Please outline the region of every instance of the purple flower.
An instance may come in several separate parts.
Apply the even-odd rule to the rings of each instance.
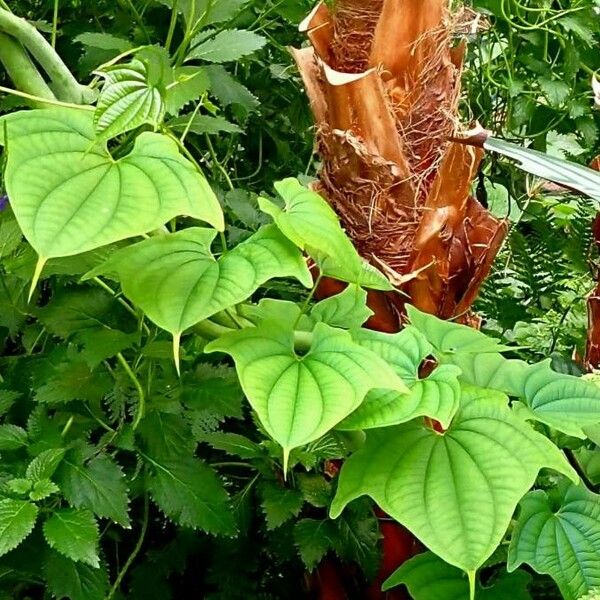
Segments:
[[[0,212],[1,212],[8,206],[9,200],[7,195],[0,195]]]

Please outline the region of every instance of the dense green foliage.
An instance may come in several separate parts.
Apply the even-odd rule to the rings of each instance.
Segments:
[[[367,330],[367,289],[391,290],[388,279],[361,260],[326,202],[304,185],[315,172],[309,112],[286,47],[297,42],[295,25],[311,6],[297,0],[126,0],[97,2],[20,0],[9,7],[34,21],[82,84],[52,76],[32,90],[6,74],[0,124],[3,164],[0,242],[0,597],[93,600],[120,598],[288,598],[308,595],[306,576],[328,555],[355,566],[357,589],[375,576],[381,556],[375,504],[413,533],[429,550],[405,563],[383,586],[406,585],[415,600],[483,598],[592,598],[600,583],[600,387],[578,374],[570,353],[585,341],[585,297],[593,285],[590,223],[598,207],[589,199],[549,190],[498,155],[488,160],[477,191],[499,215],[510,214],[514,229],[479,305],[489,335],[409,309],[409,324],[394,336]],[[511,140],[532,140],[537,149],[586,161],[594,156],[597,133],[589,73],[598,68],[596,2],[545,2],[531,11],[514,0],[478,1],[476,7],[489,10],[494,26],[472,43],[465,103],[477,118]],[[349,283],[342,293],[317,303],[309,257],[323,274]],[[4,45],[0,55],[8,70],[20,49]],[[0,31],[15,35],[3,4],[0,0]],[[592,191],[600,189],[599,176],[588,174]]]

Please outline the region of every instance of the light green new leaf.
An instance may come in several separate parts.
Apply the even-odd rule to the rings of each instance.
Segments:
[[[34,501],[39,501],[44,499],[60,491],[59,487],[49,479],[43,479],[38,481],[33,485],[32,489],[29,494],[29,498]]]
[[[154,323],[173,334],[177,348],[180,335],[188,328],[227,308],[246,300],[259,286],[276,277],[295,277],[308,288],[312,285],[311,275],[300,253],[272,224],[264,228],[217,260],[210,251],[210,246],[216,235],[214,229],[190,228],[174,234],[155,237],[117,252],[103,265],[88,276],[100,273],[116,274],[121,282],[125,295],[145,312]]]
[[[545,154],[541,152],[525,148],[500,139],[490,137],[483,143],[486,149],[518,161],[519,167],[525,171],[534,175],[578,191],[600,202],[600,176],[598,172],[581,165]]]
[[[176,143],[163,135],[145,132],[139,136],[131,153],[116,161],[101,146],[96,146],[92,114],[87,111],[60,108],[17,112],[0,119],[0,131],[7,126],[8,152],[5,180],[12,207],[24,234],[40,257],[39,271],[48,258],[76,255],[124,239],[140,235],[158,228],[175,216],[186,215],[209,223],[220,230],[224,228],[223,215],[217,199],[206,180],[193,165],[180,155]]]
[[[394,572],[383,584],[384,591],[403,584],[407,587],[411,596],[415,600],[469,600],[469,582],[465,574],[458,569],[446,563],[430,551],[413,557]],[[477,600],[531,600],[527,587],[533,577],[522,570],[511,574],[503,573],[488,587],[484,587],[477,581]]]
[[[349,502],[363,495],[371,496],[383,510],[407,528],[433,552],[449,563],[469,573],[472,578],[502,540],[518,502],[534,483],[541,468],[548,467],[566,475],[576,482],[578,477],[558,448],[510,411],[507,399],[492,395],[483,390],[478,390],[469,397],[463,396],[460,410],[449,429],[442,435],[415,422],[395,427],[376,430],[367,435],[366,445],[348,459],[342,468],[337,492],[331,507],[331,517],[337,518]]]
[[[43,529],[45,538],[49,545],[55,550],[74,561],[86,563],[95,568],[99,567],[100,563],[98,554],[99,536],[98,525],[91,511],[68,508],[63,508],[55,511],[52,515],[44,524]]]
[[[559,510],[543,490],[531,492],[522,500],[520,514],[512,536],[509,552],[508,569],[513,570],[523,563],[530,565],[536,572],[550,575],[557,583],[565,600],[575,600],[600,585],[600,496],[590,492],[582,486],[570,486],[562,496]]]
[[[370,429],[401,424],[420,416],[427,416],[440,422],[444,428],[448,427],[459,406],[460,388],[458,381],[459,369],[451,365],[442,365],[437,368],[424,380],[420,380],[418,372],[422,361],[431,353],[432,348],[423,335],[411,325],[398,334],[388,334],[362,329],[351,333],[355,341],[383,358],[409,386],[411,392],[407,395],[385,390],[373,390],[369,392],[363,404],[337,427],[343,430]]]
[[[49,479],[53,476],[60,463],[64,457],[66,450],[61,448],[44,450],[31,461],[26,470],[26,475],[33,483]]]
[[[350,284],[345,290],[336,295],[321,301],[314,306],[311,312],[311,317],[318,321],[326,323],[334,327],[349,329],[361,327],[374,313],[366,306],[367,298],[367,292],[355,285]]]
[[[236,61],[261,49],[267,42],[266,38],[250,31],[233,29],[222,31],[213,37],[196,45],[193,41],[192,48],[186,57],[186,61],[197,59],[215,63],[222,63]]]
[[[94,117],[95,129],[101,140],[107,140],[147,123],[151,125],[156,129],[163,119],[165,112],[165,107],[160,89],[149,83],[146,64],[136,58],[128,64],[111,66],[98,74],[106,80],[99,96]]]
[[[401,392],[407,392],[405,384],[387,364],[375,354],[353,342],[350,334],[321,323],[315,326],[309,350],[301,356],[294,351],[294,331],[273,321],[256,327],[235,332],[210,343],[206,348],[207,352],[221,351],[230,354],[234,359],[242,387],[249,401],[269,435],[283,447],[285,464],[291,450],[320,438],[360,405],[369,390],[383,387]]]
[[[407,305],[407,311],[411,324],[423,334],[439,354],[478,353],[501,352],[514,349],[498,343],[498,341],[473,328],[442,320],[434,316],[421,311],[411,305]]]
[[[289,178],[275,184],[275,188],[285,201],[286,207],[283,211],[275,203],[259,197],[259,206],[262,211],[270,215],[283,234],[301,249],[306,251],[316,261],[322,274],[328,276],[369,288],[384,290],[394,289],[385,276],[370,265],[363,261],[340,225],[337,215],[320,195],[304,187],[295,179]]]
[[[201,97],[210,87],[210,79],[207,73],[203,67],[195,66],[183,66],[173,70],[174,81],[166,89],[165,101],[167,113],[176,116],[184,106],[193,101],[198,101]]]
[[[235,523],[228,496],[214,471],[203,462],[192,457],[179,457],[171,459],[149,457],[149,463],[153,471],[148,483],[148,487],[151,497],[166,515],[182,526],[201,529],[207,533],[229,535],[235,534]]]
[[[0,501],[0,556],[4,555],[15,548],[30,534],[34,527],[37,519],[38,511],[37,506],[27,501],[10,499],[5,499]]]
[[[446,355],[444,362],[456,365],[462,370],[461,381],[481,387],[497,390],[522,399],[527,410],[522,411],[524,418],[535,419],[569,435],[585,439],[584,427],[600,423],[600,388],[588,381],[577,377],[555,372],[550,368],[550,360],[534,365],[528,365],[523,361],[506,359],[499,354],[489,353],[487,354],[466,354]]]

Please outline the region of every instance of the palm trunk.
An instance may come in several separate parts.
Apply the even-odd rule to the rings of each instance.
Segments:
[[[322,164],[316,189],[330,202],[362,256],[383,271],[403,294],[369,292],[369,305],[376,313],[366,326],[391,333],[400,330],[405,301],[442,318],[459,318],[471,325],[478,323],[468,312],[507,234],[507,223],[492,216],[471,194],[471,184],[482,160],[482,150],[450,141],[457,132],[464,43],[454,44],[452,31],[460,19],[448,11],[448,0],[337,0],[331,9],[321,1],[300,25],[312,44],[294,53],[315,118],[317,147]],[[399,525],[387,522],[381,527],[384,559],[375,582],[361,597],[382,598],[380,583],[403,562],[419,551],[414,538]],[[343,290],[340,282],[324,281],[317,293],[319,299]]]

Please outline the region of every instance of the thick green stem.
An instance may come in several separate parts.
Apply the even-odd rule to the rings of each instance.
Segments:
[[[27,49],[48,75],[52,82],[54,91],[59,100],[82,104],[93,101],[94,92],[77,81],[56,52],[36,28],[24,19],[18,17],[4,9],[0,8],[0,30],[14,37]]]
[[[50,100],[55,100],[54,94],[39,73],[29,57],[27,53],[20,43],[10,36],[0,32],[0,59],[13,83],[18,89],[31,95]],[[41,102],[30,101],[31,106],[38,108],[44,106]]]

